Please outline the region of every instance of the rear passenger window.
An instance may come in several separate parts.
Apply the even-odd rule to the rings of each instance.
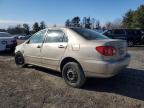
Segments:
[[[60,30],[48,30],[47,37],[45,42],[48,43],[62,42],[67,42],[68,40],[66,35]]]
[[[124,35],[125,34],[124,30],[114,30],[114,34],[117,35]]]

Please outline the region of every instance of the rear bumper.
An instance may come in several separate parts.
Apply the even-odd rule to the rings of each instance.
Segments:
[[[99,77],[104,78],[111,77],[117,74],[122,70],[128,66],[130,61],[130,56],[128,53],[125,57],[119,60],[115,61],[101,61],[91,60],[87,60],[82,62],[82,66],[86,76],[89,77]]]

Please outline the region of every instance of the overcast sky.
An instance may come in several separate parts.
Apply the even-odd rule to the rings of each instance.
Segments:
[[[75,16],[80,16],[81,18],[85,16],[90,16],[93,18],[100,20],[100,21],[103,25],[104,23],[109,21],[113,21],[116,19],[122,18],[122,17],[126,11],[127,12],[130,9],[135,9],[142,4],[144,4],[144,0],[0,0],[0,28],[6,28],[9,26],[13,26],[18,24],[27,23],[31,25],[36,21],[41,22],[39,21],[44,21],[48,24],[46,25],[53,25],[55,24],[60,25],[64,25],[66,19],[70,18],[70,19]]]

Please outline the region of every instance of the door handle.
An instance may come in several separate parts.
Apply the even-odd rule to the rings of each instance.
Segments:
[[[41,48],[40,44],[39,46],[38,44],[37,48]]]
[[[63,45],[59,45],[58,48],[65,48]]]

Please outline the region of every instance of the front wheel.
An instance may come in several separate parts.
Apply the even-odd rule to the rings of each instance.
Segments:
[[[22,68],[23,67],[25,66],[25,63],[23,55],[20,53],[16,53],[15,56],[15,62],[17,66]]]
[[[71,86],[77,88],[79,88],[83,86],[86,80],[84,73],[82,69],[78,63],[72,62],[68,62],[70,63],[67,63],[64,67],[62,71],[62,75],[66,83]]]

